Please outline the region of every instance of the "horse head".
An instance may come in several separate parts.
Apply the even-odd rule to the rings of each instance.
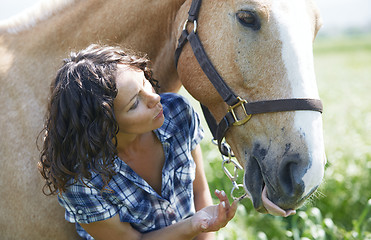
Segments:
[[[219,74],[236,95],[249,102],[266,101],[282,99],[319,99],[313,64],[313,42],[321,24],[318,11],[312,0],[249,0],[221,1],[203,0],[196,22],[187,21],[184,25],[188,32],[196,31],[210,60]],[[231,127],[226,133],[225,137],[233,152],[244,169],[244,188],[250,196],[257,211],[282,215],[282,210],[287,213],[301,206],[306,199],[318,188],[324,175],[325,155],[322,128],[322,118],[320,112],[300,110],[255,114],[243,125]],[[208,107],[217,122],[221,121],[228,111],[228,106],[208,79],[199,65],[189,44],[185,44],[178,62],[178,74],[184,86],[195,98]],[[244,116],[243,109],[238,108],[235,115]],[[192,9],[190,0],[181,8]],[[179,23],[188,17],[181,15],[176,18]]]

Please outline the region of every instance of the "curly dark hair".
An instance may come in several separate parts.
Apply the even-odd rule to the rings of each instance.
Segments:
[[[158,91],[158,81],[152,79],[152,72],[149,66],[149,61],[147,57],[139,57],[139,55],[129,54],[118,47],[100,46],[95,44],[77,53],[72,52],[69,59],[64,59],[64,65],[60,68],[51,84],[50,96],[44,127],[39,137],[43,135],[43,144],[40,157],[39,170],[46,181],[43,191],[46,196],[66,191],[66,188],[80,180],[92,178],[90,170],[101,175],[106,185],[115,174],[114,167],[114,159],[117,154],[117,135],[119,128],[114,115],[113,103],[117,94],[116,81],[117,64],[124,64],[134,68],[143,70],[145,76]],[[68,184],[69,179],[74,179],[73,183]]]

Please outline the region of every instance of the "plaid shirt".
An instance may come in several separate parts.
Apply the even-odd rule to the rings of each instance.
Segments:
[[[143,233],[159,229],[177,222],[194,214],[193,183],[195,176],[195,164],[192,157],[191,152],[201,140],[203,136],[203,131],[197,114],[185,99],[179,95],[167,93],[161,95],[161,101],[165,118],[164,124],[154,131],[161,142],[165,153],[165,161],[162,172],[162,185],[161,196],[143,179],[137,174],[123,161],[116,157],[115,162],[115,169],[117,173],[108,184],[110,190],[102,191],[103,183],[100,175],[92,172],[92,178],[84,183],[79,182],[69,187],[66,192],[62,192],[62,197],[58,197],[59,202],[65,209],[65,219],[70,222],[75,223],[78,234],[86,239],[93,239],[78,223],[89,223],[108,219],[119,213],[120,221],[130,223],[133,228]]]

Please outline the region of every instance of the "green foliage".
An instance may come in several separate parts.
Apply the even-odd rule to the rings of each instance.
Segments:
[[[321,38],[316,41],[314,51],[316,72],[319,91],[324,104],[324,112],[323,116],[326,151],[328,162],[326,169],[324,182],[314,198],[298,211],[296,215],[285,218],[275,217],[258,213],[253,208],[249,199],[241,201],[236,216],[226,227],[217,233],[217,239],[230,240],[240,239],[259,240],[292,239],[296,240],[317,239],[321,240],[334,239],[371,239],[371,77],[371,35],[363,36],[342,37],[337,39]],[[204,154],[206,174],[212,191],[216,189],[224,190],[229,194],[232,187],[231,183],[222,171],[221,160],[216,146],[204,141],[202,146]]]

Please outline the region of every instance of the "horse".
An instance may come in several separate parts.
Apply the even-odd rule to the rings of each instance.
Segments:
[[[230,108],[207,78],[192,50],[191,44],[184,42],[175,67],[174,56],[182,32],[196,32],[210,61],[228,86],[239,98],[249,102],[272,101],[279,99],[319,99],[314,71],[312,45],[321,24],[319,12],[313,0],[227,0],[223,1],[205,0],[198,6],[197,21],[189,20],[189,12],[193,5],[193,0],[45,0],[23,13],[0,23],[0,130],[1,134],[0,189],[0,230],[2,239],[77,239],[74,226],[64,220],[64,211],[58,204],[56,198],[44,196],[41,191],[44,183],[37,169],[39,154],[35,141],[42,127],[51,80],[69,51],[82,49],[93,43],[117,45],[147,54],[153,63],[154,77],[159,80],[163,92],[177,92],[182,85],[196,99],[208,108],[216,122],[222,122]],[[225,139],[233,153],[244,169],[244,188],[250,197],[256,210],[260,212],[279,213],[297,209],[318,188],[324,175],[325,155],[321,113],[317,111],[290,110],[254,114],[244,123],[231,126],[225,133]],[[243,104],[238,104],[233,112],[237,116],[245,116]]]

